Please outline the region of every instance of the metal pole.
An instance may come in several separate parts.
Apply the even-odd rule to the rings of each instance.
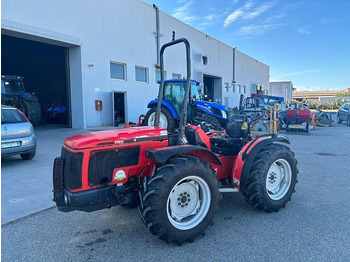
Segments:
[[[187,142],[185,135],[185,128],[187,121],[187,109],[189,101],[189,93],[191,82],[191,58],[190,45],[187,39],[181,38],[165,44],[162,47],[160,51],[160,66],[161,78],[158,96],[158,100],[155,120],[154,125],[159,127],[159,122],[161,110],[161,103],[163,98],[164,90],[164,60],[163,56],[166,48],[180,43],[184,43],[186,48],[187,73],[187,77],[185,85],[185,95],[183,103],[183,107],[181,111],[179,128],[180,130],[179,139],[181,143],[182,144]]]

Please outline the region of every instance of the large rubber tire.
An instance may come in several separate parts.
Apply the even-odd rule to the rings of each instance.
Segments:
[[[31,160],[35,157],[36,153],[36,151],[33,152],[21,154],[20,155],[23,160]]]
[[[176,122],[178,122],[174,118],[171,112],[166,108],[162,106],[161,109],[161,113],[166,117],[167,121],[167,130],[170,132],[175,130],[176,126]],[[147,113],[146,116],[145,116],[142,124],[143,126],[147,126],[148,125],[148,121],[151,115],[156,113],[156,107],[152,107]]]
[[[204,236],[204,231],[208,225],[212,223],[213,216],[218,211],[218,201],[222,198],[219,192],[220,183],[216,178],[216,172],[206,163],[195,157],[189,156],[184,156],[171,159],[168,163],[158,168],[152,177],[146,177],[144,183],[144,188],[139,191],[140,195],[140,202],[139,209],[143,222],[152,233],[168,243],[174,242],[180,245],[185,242],[193,242],[194,238],[200,234]],[[200,179],[206,183],[210,191],[209,203],[202,199],[202,204],[197,211],[197,215],[204,210],[197,223],[199,224],[194,224],[192,228],[183,229],[179,229],[169,217],[169,211],[171,204],[168,199],[175,190],[177,183],[188,177]],[[190,219],[196,215],[187,217]],[[206,209],[204,203],[207,203]]]
[[[278,144],[270,144],[262,149],[256,157],[250,170],[246,185],[242,192],[248,203],[249,203],[258,209],[269,212],[276,211],[285,206],[288,201],[291,201],[291,196],[295,191],[295,186],[297,182],[297,173],[299,172],[297,168],[297,161],[294,156],[294,154],[288,147]],[[267,191],[267,176],[270,168],[275,161],[280,159],[285,160],[289,163],[291,170],[290,186],[284,195],[281,199],[275,200],[270,197]]]
[[[29,101],[23,100],[22,102],[24,106],[24,112],[28,119],[32,124],[34,126],[39,124],[40,123],[41,115],[41,110],[39,102],[35,101]]]
[[[337,114],[337,123],[340,124],[342,123],[342,119],[341,121],[339,114]]]
[[[350,126],[350,116],[348,116],[347,121],[347,125]]]

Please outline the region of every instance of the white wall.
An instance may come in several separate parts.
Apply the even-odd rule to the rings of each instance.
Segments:
[[[155,66],[156,62],[156,39],[154,34],[156,29],[156,12],[152,6],[137,0],[103,0],[99,1],[91,0],[82,1],[74,0],[48,1],[44,0],[2,0],[2,27],[11,30],[73,44],[81,49],[81,61],[70,61],[75,64],[71,71],[76,69],[77,64],[81,64],[80,73],[74,73],[75,77],[71,81],[72,95],[73,121],[73,127],[84,127],[106,125],[112,125],[112,96],[111,91],[127,91],[127,112],[126,121],[137,121],[139,115],[147,111],[146,104],[157,96],[158,86],[156,82]],[[171,41],[172,30],[176,32],[176,38],[185,37],[190,41],[192,50],[192,78],[201,82],[204,74],[221,77],[222,81],[221,85],[222,91],[222,102],[227,96],[230,107],[238,106],[239,94],[232,92],[232,86],[227,93],[224,88],[224,83],[232,83],[233,77],[233,49],[221,42],[160,11],[160,18],[161,44]],[[237,51],[236,56],[236,83],[248,86],[246,95],[250,95],[249,88],[254,84],[259,83],[268,88],[269,67]],[[165,56],[165,68],[169,79],[173,73],[180,73],[183,77],[186,72],[185,46],[178,46],[166,51]],[[127,81],[114,80],[110,78],[110,61],[127,63]],[[135,81],[135,65],[149,68],[149,83],[139,83]],[[103,100],[103,112],[95,111],[94,100]],[[201,55],[207,56],[209,60],[208,65],[202,65]],[[75,113],[83,104],[83,113]],[[76,93],[80,93],[82,97],[77,97]]]
[[[293,95],[293,85],[291,81],[283,81],[279,82],[270,82],[269,85],[269,93],[267,94],[274,96],[284,97],[285,101],[292,99]]]
[[[236,49],[235,59],[236,57],[235,65],[236,69],[235,74],[236,85],[247,86],[247,93],[244,95],[250,95],[250,93],[256,93],[256,84],[263,85],[265,90],[266,95],[269,87],[269,66],[266,65],[257,60],[252,58]]]

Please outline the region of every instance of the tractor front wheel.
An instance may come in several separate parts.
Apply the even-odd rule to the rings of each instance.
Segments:
[[[291,200],[291,196],[295,191],[295,186],[297,182],[297,175],[298,171],[297,166],[297,161],[294,157],[294,153],[287,147],[279,144],[272,144],[263,148],[254,161],[249,174],[245,189],[243,193],[250,204],[259,209],[267,212],[278,211],[281,207],[285,207],[286,203]]]
[[[173,116],[172,114],[167,108],[163,107],[162,106],[161,111],[159,125],[159,127],[167,128],[168,131],[174,131],[174,130],[176,126],[176,121]],[[156,107],[152,107],[147,113],[143,121],[142,125],[147,126],[153,126],[154,124],[156,113]]]
[[[154,235],[168,243],[174,242],[180,245],[185,242],[192,242],[197,235],[203,234],[206,227],[212,223],[212,219],[218,208],[218,202],[220,198],[219,187],[215,172],[208,164],[195,157],[189,156],[175,158],[170,160],[169,163],[159,167],[153,176],[145,178],[143,190],[140,190],[140,201],[139,210],[144,223]]]

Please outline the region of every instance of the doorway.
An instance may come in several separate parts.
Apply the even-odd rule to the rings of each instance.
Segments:
[[[68,60],[68,48],[51,44],[44,43],[1,34],[2,45],[1,47],[2,55],[1,59],[2,71],[2,75],[6,75],[18,77],[22,77],[26,91],[34,94],[39,98],[41,118],[40,124],[60,124],[71,127],[70,100]]]
[[[126,99],[126,92],[118,92],[114,91],[112,92],[113,106],[113,122],[114,126],[118,126],[120,124],[125,124],[126,122],[126,108],[125,106],[126,102],[125,97]]]
[[[203,75],[203,79],[204,89],[203,87],[204,93],[204,100],[206,101],[213,102],[221,104],[222,102],[222,81],[221,77],[212,76],[208,75]]]

